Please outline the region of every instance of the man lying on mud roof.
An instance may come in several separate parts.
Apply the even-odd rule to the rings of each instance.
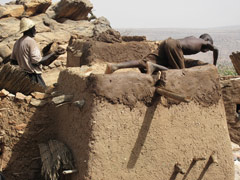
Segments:
[[[153,74],[154,72],[167,70],[170,69],[181,69],[185,68],[186,64],[185,60],[184,55],[189,55],[196,54],[202,52],[213,51],[213,64],[216,65],[218,57],[218,50],[213,44],[213,40],[209,34],[202,34],[199,38],[193,37],[195,36],[186,37],[182,39],[175,39],[169,38],[160,43],[156,51],[147,55],[146,57],[141,60],[133,60],[131,61],[113,64],[108,64],[105,73],[109,74],[119,69],[128,68],[139,68],[142,73]],[[200,63],[199,65],[208,64],[206,63]]]
[[[36,34],[35,23],[30,19],[26,18],[22,18],[20,22],[20,32],[23,32],[23,36],[15,42],[13,49],[13,51],[10,58],[13,65],[14,64],[18,64],[19,66],[31,80],[32,81],[40,84],[41,86],[46,87],[45,83],[41,76],[42,72],[41,68],[41,64],[44,65],[48,65],[54,61],[60,55],[66,52],[65,51],[62,47],[58,49],[54,52],[49,54],[49,55],[43,57],[42,58],[41,53],[35,40],[33,39]]]

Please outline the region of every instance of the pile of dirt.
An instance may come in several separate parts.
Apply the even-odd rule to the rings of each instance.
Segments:
[[[35,107],[25,102],[9,97],[5,97],[0,99],[0,127],[1,131],[4,135],[4,142],[3,167],[3,173],[6,177],[6,179],[17,180],[30,179],[32,180],[41,179],[41,161],[38,146],[39,143],[44,143],[50,139],[55,137],[54,124],[54,120],[48,116],[50,108],[47,104],[45,107]]]

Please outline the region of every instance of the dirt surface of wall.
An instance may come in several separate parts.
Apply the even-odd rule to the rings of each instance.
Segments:
[[[97,62],[121,62],[131,60],[137,60],[141,59],[149,53],[154,49],[155,45],[153,42],[132,42],[112,43],[108,43],[96,41],[84,41],[81,39],[76,39],[72,38],[69,43],[68,49],[67,66],[70,67],[78,67],[82,65],[90,65]]]
[[[226,112],[227,119],[230,135],[232,141],[238,144],[240,144],[240,131],[239,133],[240,125],[240,95],[239,97],[240,91],[240,78],[238,77],[232,77],[230,78],[226,78],[222,80],[221,81],[221,85],[224,103],[225,108]]]
[[[106,180],[115,179],[135,179],[178,180],[182,179],[215,180],[223,179],[234,180],[234,173],[230,142],[223,102],[220,96],[217,71],[213,71],[211,76],[208,71],[214,68],[207,66],[206,67],[187,69],[180,73],[174,73],[175,79],[174,81],[167,78],[166,88],[168,84],[178,88],[186,89],[185,84],[181,82],[181,77],[184,73],[191,84],[191,92],[199,98],[195,98],[189,103],[172,104],[168,106],[163,104],[165,97],[157,95],[154,91],[153,83],[150,76],[141,74],[137,72],[125,73],[125,72],[108,75],[96,75],[84,76],[75,70],[68,69],[60,74],[58,90],[74,95],[74,101],[84,100],[85,104],[80,108],[71,104],[67,104],[58,108],[53,114],[59,122],[57,122],[58,138],[60,139],[72,149],[76,163],[77,168],[79,172],[71,176],[71,179],[78,180],[102,179]],[[192,82],[190,75],[194,75],[195,71],[199,78],[207,73],[207,89],[201,85],[205,82],[196,81],[194,76]],[[208,103],[209,98],[205,91],[207,91],[213,97],[214,103]],[[123,103],[130,97],[133,99],[131,105]],[[185,174],[176,173],[177,165]],[[199,158],[203,160],[194,162],[193,158]],[[143,97],[149,97],[142,101]],[[126,82],[130,83],[127,88]],[[200,92],[203,96],[198,96]],[[203,103],[205,98],[207,103]],[[217,163],[213,163],[217,158]],[[167,73],[164,77],[168,77]],[[173,84],[179,84],[175,86]]]
[[[221,94],[221,90],[218,72],[215,66],[208,64],[210,65],[198,66],[192,68],[188,68],[181,70],[172,70],[164,71],[162,72],[161,81],[159,82],[160,86],[172,91],[183,96],[190,97],[197,102],[204,106],[210,106],[218,103],[222,95]]]
[[[54,138],[54,121],[50,119],[48,115],[50,110],[49,106],[41,107],[36,108],[22,101],[15,100],[6,98],[0,98],[0,128],[4,133],[4,144],[5,142],[3,157],[3,173],[6,179],[13,180],[38,180],[43,179],[41,175],[41,162],[38,144],[43,142],[47,142],[49,139]]]

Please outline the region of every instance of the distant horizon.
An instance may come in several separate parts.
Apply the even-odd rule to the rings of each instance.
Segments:
[[[236,28],[240,28],[240,23],[239,25],[235,25],[221,26],[212,27],[200,28],[183,27],[135,27],[137,28],[133,27],[115,27],[113,28],[120,29],[200,29],[198,30],[205,29],[209,29],[224,28],[232,28],[230,27]]]
[[[113,28],[181,28],[188,29],[186,28],[197,29],[209,29],[221,27],[230,27],[239,26],[240,12],[239,14],[240,0],[230,0],[226,1],[222,0],[194,0],[196,1],[189,0],[185,0],[181,1],[177,0],[165,1],[147,0],[149,1],[130,0],[113,1],[107,0],[89,0],[93,6],[92,13],[98,17],[103,16],[107,18]],[[1,0],[1,4],[11,1],[9,0]],[[52,2],[56,2],[59,0],[52,0]]]

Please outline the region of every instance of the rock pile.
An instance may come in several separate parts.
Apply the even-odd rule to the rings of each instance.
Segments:
[[[97,18],[93,15],[91,11],[93,7],[91,3],[87,0],[62,0],[56,4],[52,4],[50,0],[17,0],[17,1],[9,3],[0,7],[0,62],[7,62],[10,55],[12,51],[13,46],[16,40],[22,35],[19,31],[19,25],[21,17],[28,17],[33,20],[36,24],[37,35],[36,35],[35,39],[38,43],[41,49],[48,44],[54,40],[60,42],[62,45],[67,44],[71,36],[71,35],[75,34],[79,36],[92,37],[100,34],[110,29],[112,29],[109,22],[105,17],[101,17]]]

